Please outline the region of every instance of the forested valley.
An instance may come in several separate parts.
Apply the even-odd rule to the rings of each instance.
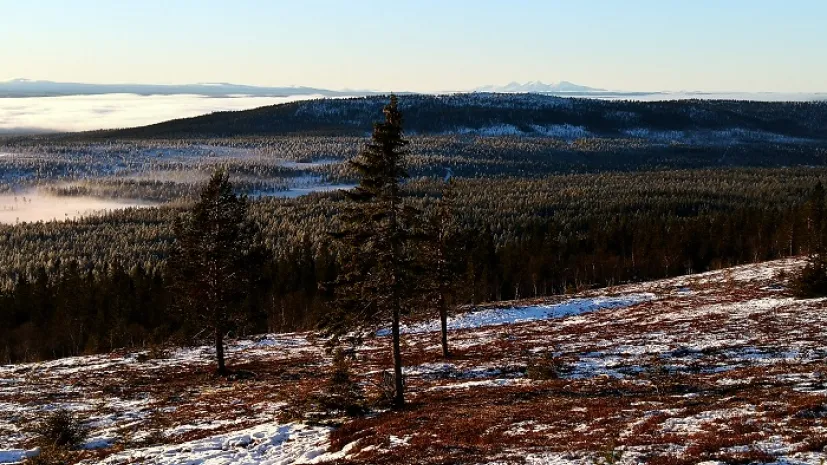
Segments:
[[[706,170],[555,176],[538,179],[460,179],[455,181],[454,219],[460,232],[454,240],[462,251],[454,269],[461,283],[463,304],[557,294],[597,286],[652,279],[807,253],[811,245],[812,226],[807,201],[817,182],[827,182],[827,170],[802,168]],[[165,207],[130,209],[73,221],[0,226],[0,253],[5,291],[2,297],[2,352],[4,361],[33,360],[187,340],[198,332],[169,310],[170,298],[164,270],[173,237],[172,225],[178,209]],[[248,316],[233,334],[310,329],[317,323],[332,295],[319,287],[337,275],[336,249],[328,236],[336,227],[345,198],[339,193],[320,193],[294,199],[263,199],[251,203],[251,216],[262,226],[266,245],[273,251],[274,259],[266,264],[244,306]],[[439,180],[417,180],[406,185],[406,200],[428,212],[435,204],[443,186]]]
[[[432,217],[451,177],[453,261],[450,265],[460,305],[569,293],[594,287],[666,277],[807,253],[815,247],[811,196],[818,183],[827,183],[824,104],[699,101],[642,103],[597,101],[535,96],[481,94],[449,97],[401,96],[410,142],[406,167],[411,176],[402,186],[403,202]],[[237,192],[250,195],[249,217],[258,225],[271,258],[262,263],[242,306],[245,316],[228,330],[227,336],[313,329],[326,317],[334,294],[328,285],[339,276],[341,250],[330,234],[338,230],[349,198],[340,191],[317,192],[302,196],[278,196],[298,185],[352,185],[356,178],[345,163],[362,151],[370,125],[385,99],[371,98],[302,102],[237,113],[222,113],[130,130],[0,139],[0,151],[16,155],[0,158],[0,187],[11,195],[31,189],[59,198],[76,196],[123,197],[156,202],[155,206],[125,209],[63,221],[39,221],[0,225],[0,363],[39,360],[125,348],[191,343],[204,336],[194,324],[174,311],[168,263],[175,240],[174,225],[216,167],[226,167]]]

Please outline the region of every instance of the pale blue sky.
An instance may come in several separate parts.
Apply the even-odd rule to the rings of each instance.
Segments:
[[[397,0],[268,0],[0,0],[0,79],[23,78],[104,83],[165,83],[228,82],[259,85],[301,85],[331,88],[430,91],[469,89],[481,85],[533,80],[550,82],[563,80],[616,90],[675,90],[810,92],[827,91],[827,0],[616,0],[407,1]]]

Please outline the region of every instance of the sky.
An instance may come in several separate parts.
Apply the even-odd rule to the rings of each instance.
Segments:
[[[538,80],[549,82],[564,80],[590,86],[623,91],[796,92],[827,92],[827,0],[509,0],[382,0],[119,0],[0,0],[0,80],[19,78],[74,82],[172,84],[215,82],[273,86],[299,85],[333,89],[360,89],[428,92],[466,90],[485,85]]]

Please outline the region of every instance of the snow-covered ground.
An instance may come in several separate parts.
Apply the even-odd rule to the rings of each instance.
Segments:
[[[622,286],[544,301],[493,305],[453,316],[450,321],[451,360],[440,357],[438,322],[421,319],[404,324],[404,356],[410,409],[399,413],[381,412],[360,421],[358,429],[307,424],[283,414],[301,393],[314,392],[326,383],[325,367],[331,362],[322,342],[307,334],[265,335],[229,343],[229,364],[249,375],[232,381],[212,376],[210,347],[182,348],[151,359],[148,352],[106,354],[0,367],[0,463],[15,463],[34,453],[30,425],[45,413],[60,408],[70,410],[90,427],[90,435],[76,459],[84,464],[177,464],[210,465],[318,463],[342,458],[354,463],[390,462],[402,456],[410,463],[515,463],[542,464],[595,463],[609,451],[622,463],[679,463],[744,461],[819,464],[826,459],[827,413],[827,299],[795,300],[786,293],[784,276],[802,264],[799,260],[783,260],[667,280]],[[356,376],[371,394],[389,363],[388,337],[379,334],[357,351]],[[539,377],[528,369],[546,363],[553,365],[551,375]]]
[[[317,463],[331,457],[326,455],[330,428],[308,426],[301,424],[285,424],[269,423],[250,428],[179,444],[158,446],[128,451],[112,455],[99,463],[103,465],[114,465],[128,463],[139,463],[149,465],[178,465],[182,464],[199,465],[221,464],[248,465],[258,464],[264,465],[305,464]]]
[[[575,315],[579,315],[597,310],[631,306],[655,298],[655,294],[646,293],[609,297],[596,297],[566,300],[562,303],[530,306],[521,306],[501,308],[497,307],[487,308],[477,311],[469,311],[449,318],[447,324],[449,330],[468,329],[552,319]],[[406,325],[402,325],[400,329],[403,334],[410,334],[440,331],[440,321],[429,321],[428,322]],[[390,330],[384,329],[376,333],[381,336],[390,334]]]

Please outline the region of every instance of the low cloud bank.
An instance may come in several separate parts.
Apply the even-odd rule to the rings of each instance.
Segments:
[[[155,205],[157,203],[134,200],[118,199],[105,199],[89,197],[59,197],[47,195],[32,191],[18,194],[0,194],[0,224],[16,224],[22,222],[30,222],[75,219],[101,213],[107,211],[132,207],[143,207]]]
[[[109,94],[105,95],[20,98],[0,98],[0,134],[27,134],[49,132],[67,132],[134,127],[157,123],[173,119],[191,117],[218,111],[236,111],[276,104],[321,97],[316,95],[281,97],[250,97],[244,96],[229,98],[208,97],[195,95],[143,96],[128,94]]]

